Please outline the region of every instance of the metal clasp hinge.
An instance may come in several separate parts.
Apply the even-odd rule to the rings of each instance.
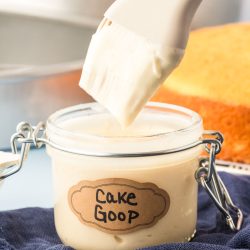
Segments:
[[[33,144],[36,148],[40,148],[45,144],[41,141],[39,141],[39,134],[42,138],[43,137],[45,130],[45,124],[41,121],[37,126],[33,127],[28,123],[26,122],[22,122],[17,125],[16,133],[12,135],[11,140],[11,145],[12,153],[15,154],[19,154],[20,156],[18,164],[8,167],[0,177],[0,181],[1,180],[5,179],[15,174],[20,171],[23,165],[24,160],[27,158],[30,148],[31,144]],[[20,151],[19,153],[18,149],[20,145]]]
[[[243,222],[243,214],[241,210],[234,204],[230,196],[228,191],[220,177],[217,172],[215,162],[216,156],[221,150],[221,146],[223,142],[223,136],[219,132],[211,131],[206,131],[204,134],[203,144],[205,145],[205,150],[208,154],[208,157],[201,157],[199,167],[195,173],[195,177],[198,183],[200,183],[206,191],[226,220],[227,225],[229,226],[231,230],[236,231],[240,230]],[[236,225],[231,214],[237,214],[237,220]]]

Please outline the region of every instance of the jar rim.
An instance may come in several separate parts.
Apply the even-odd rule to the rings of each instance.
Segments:
[[[141,122],[143,129],[148,126],[147,120],[152,125],[159,129],[159,122],[163,129],[168,128],[176,127],[177,122],[183,128],[164,133],[155,133],[144,136],[134,136],[130,137],[125,135],[120,137],[112,136],[100,136],[92,133],[91,120],[99,130],[100,121],[106,121],[106,117],[99,116],[100,120],[96,124],[96,116],[98,120],[98,115],[107,115],[109,120],[112,116],[104,107],[97,103],[90,103],[82,104],[63,109],[56,112],[49,117],[47,121],[46,136],[48,143],[48,149],[53,148],[64,152],[87,156],[102,157],[111,157],[120,158],[165,155],[179,152],[194,148],[200,145],[202,141],[203,128],[201,116],[193,111],[186,108],[170,104],[149,102],[144,108],[142,112],[141,118],[137,119]],[[84,120],[80,119],[80,125],[82,122],[81,133],[74,132],[74,123],[79,129],[79,124],[73,120],[81,117],[85,115]],[[89,127],[91,132],[85,134],[85,128],[88,132]],[[140,126],[135,129],[140,132]],[[86,122],[87,127],[84,128],[85,124],[82,121]],[[147,119],[145,120],[144,114],[146,114]],[[156,121],[154,124],[150,121]],[[94,119],[90,119],[92,115]],[[135,126],[131,131],[133,132]],[[108,131],[103,133],[109,133]]]
[[[59,119],[67,115],[79,112],[80,111],[91,111],[91,109],[102,109],[103,111],[107,111],[101,105],[95,102],[89,103],[81,104],[62,109],[57,111],[50,116],[47,121],[47,130],[62,136],[68,136],[80,138],[86,138],[96,140],[115,140],[120,139],[125,140],[151,139],[166,136],[170,134],[172,135],[176,133],[184,133],[189,131],[194,130],[198,127],[202,127],[202,119],[200,115],[194,111],[184,107],[171,104],[162,103],[156,102],[148,102],[144,108],[152,108],[173,111],[191,117],[192,122],[189,126],[168,132],[164,132],[146,135],[140,136],[142,135],[133,135],[124,137],[120,136],[99,135],[87,133],[79,133],[64,129],[57,124]]]

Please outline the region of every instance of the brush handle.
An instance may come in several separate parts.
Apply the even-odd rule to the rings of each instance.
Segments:
[[[178,0],[177,2],[179,3],[174,10],[171,22],[172,23],[172,29],[167,30],[165,41],[172,47],[180,48],[185,49],[188,41],[190,30],[191,23],[196,12],[202,1],[203,0]],[[167,25],[171,27],[171,25]]]
[[[192,19],[202,0],[126,0],[118,0],[105,12],[105,17],[114,22],[148,39],[152,42],[163,46],[175,48],[184,49],[186,46],[189,34],[190,27]]]

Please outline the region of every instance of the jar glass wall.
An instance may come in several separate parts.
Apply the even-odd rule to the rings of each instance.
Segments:
[[[201,137],[203,132],[202,121],[199,115],[194,112],[184,108],[172,105],[155,103],[149,103],[140,114],[133,125],[124,130],[105,109],[98,104],[94,103],[71,107],[57,112],[49,118],[47,124],[46,137],[52,142],[71,152],[66,152],[47,145],[47,150],[52,159],[55,195],[55,219],[57,231],[60,237],[65,244],[77,249],[131,249],[171,242],[185,242],[194,234],[197,214],[197,183],[194,174],[199,164],[198,159],[202,148],[198,146],[183,150],[187,146],[198,141]],[[72,189],[82,184],[80,191],[85,187],[82,183],[87,183],[92,187],[108,180],[113,182],[112,192],[100,191],[98,196],[98,191],[91,196],[90,192],[84,194],[88,196],[88,202],[83,202],[83,195],[75,199],[72,195]],[[143,204],[145,196],[141,190],[147,190],[165,195],[165,211],[159,216],[153,216],[155,212],[150,211],[160,207],[160,205],[154,207],[150,202]],[[124,223],[132,223],[129,219],[129,211],[134,211],[127,208],[129,201],[132,209],[134,205],[146,204],[134,219],[133,223],[140,221],[128,230],[121,229]],[[121,187],[121,182],[130,184],[137,190],[134,194],[131,190],[126,192]],[[94,211],[95,203],[100,201],[107,204],[98,211]],[[175,153],[154,154],[165,150],[170,151],[174,149]],[[153,218],[148,224],[145,220],[147,216]],[[113,200],[109,200],[107,193],[112,193]],[[85,216],[88,211],[91,219],[87,220]],[[109,222],[102,220],[105,216]],[[78,208],[74,210],[76,203]],[[92,219],[91,213],[95,214]],[[151,196],[147,192],[147,197]]]

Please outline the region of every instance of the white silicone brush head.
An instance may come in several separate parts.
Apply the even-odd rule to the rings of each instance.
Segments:
[[[180,0],[176,1],[164,0],[147,0],[146,8],[141,8],[144,1],[140,0],[118,0],[105,14],[106,17],[99,27],[97,31],[93,36],[83,68],[83,73],[80,82],[81,87],[94,97],[94,99],[104,106],[115,116],[122,126],[127,126],[135,119],[139,112],[165,79],[179,63],[184,53],[184,49],[177,46],[185,47],[188,35],[188,30],[183,33],[181,28],[173,29],[173,23],[181,24],[179,20],[192,22],[191,21],[195,8],[190,8],[186,15],[185,12],[188,0]],[[150,20],[146,19],[151,12],[152,8],[156,8],[154,15],[153,26],[148,27]],[[191,0],[197,4],[202,0]],[[155,29],[160,30],[163,32],[155,32]],[[172,37],[179,35],[178,39]],[[189,26],[185,23],[185,29]],[[178,44],[172,44],[175,40]],[[184,41],[183,43],[179,43],[179,41]],[[165,19],[166,23],[162,24]],[[139,17],[140,21],[136,21]],[[176,15],[173,14],[174,10]]]

